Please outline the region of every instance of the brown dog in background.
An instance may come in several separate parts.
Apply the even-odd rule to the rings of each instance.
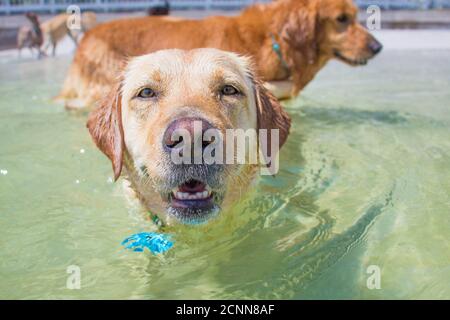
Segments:
[[[67,107],[72,108],[89,106],[99,99],[105,90],[109,90],[110,84],[116,77],[122,61],[125,57],[136,56],[162,49],[173,48],[187,49],[207,47],[211,47],[251,56],[256,63],[257,73],[265,81],[275,81],[292,79],[293,85],[290,95],[296,95],[330,59],[336,58],[350,65],[363,65],[381,50],[381,44],[356,21],[357,9],[351,0],[280,0],[270,4],[251,6],[235,17],[211,17],[200,20],[173,20],[157,17],[118,20],[100,25],[86,34],[79,46],[59,97],[65,101]],[[285,92],[275,93],[279,97],[287,96]]]

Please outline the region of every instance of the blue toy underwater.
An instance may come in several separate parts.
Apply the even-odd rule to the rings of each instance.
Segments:
[[[127,249],[132,250],[136,252],[143,252],[146,247],[149,251],[155,254],[163,253],[167,251],[173,246],[173,242],[170,240],[171,236],[166,234],[162,234],[151,232],[141,232],[128,237],[121,243]]]

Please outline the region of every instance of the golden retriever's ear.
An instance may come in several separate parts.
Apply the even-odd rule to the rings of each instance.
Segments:
[[[268,91],[260,80],[253,80],[257,113],[257,122],[258,130],[263,129],[267,129],[267,143],[263,143],[261,146],[265,154],[272,157],[271,150],[271,129],[278,129],[279,135],[279,149],[283,146],[286,141],[289,134],[291,123],[290,117],[273,94]]]
[[[317,31],[317,14],[312,10],[306,10],[306,8],[298,13],[298,11],[292,12],[289,16],[288,20],[283,29],[281,34],[284,40],[288,42],[291,46],[301,53],[305,64],[311,64],[315,62],[317,58],[318,50],[316,41]]]
[[[87,126],[94,141],[98,148],[111,160],[114,173],[115,180],[117,180],[121,173],[122,168],[124,145],[124,140],[121,113],[121,85],[117,84],[111,91],[108,96],[106,96],[96,109],[91,112],[88,119]]]

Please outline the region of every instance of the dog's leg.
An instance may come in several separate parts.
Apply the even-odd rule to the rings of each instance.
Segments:
[[[41,46],[40,47],[37,43],[35,46],[37,51],[37,59],[39,59],[39,60],[44,57],[46,57],[46,56],[45,52],[42,51]]]
[[[46,51],[45,53],[42,49],[41,51],[41,48],[39,48],[39,53],[40,57],[47,57]]]
[[[44,44],[41,48],[42,48],[42,51],[46,53],[50,45],[51,44],[49,40],[46,40]]]
[[[75,45],[75,47],[78,47],[78,39],[77,34],[74,34],[70,29],[68,33],[68,34],[70,38],[71,38]]]
[[[52,44],[52,56],[55,57],[56,53],[56,48],[57,44],[58,43],[54,42]]]

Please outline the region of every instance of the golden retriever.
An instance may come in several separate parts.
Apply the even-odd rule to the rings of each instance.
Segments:
[[[235,17],[210,17],[202,20],[170,19],[159,17],[150,17],[118,20],[103,24],[86,33],[79,46],[59,97],[65,101],[67,107],[82,107],[92,105],[116,77],[122,60],[126,57],[136,56],[159,50],[172,48],[187,49],[210,47],[252,56],[256,64],[256,71],[263,81],[279,81],[293,79],[293,84],[289,91],[289,95],[296,95],[330,59],[336,58],[350,65],[363,65],[381,50],[382,46],[372,35],[357,22],[357,9],[351,0],[280,0],[269,4],[251,6]],[[286,92],[277,92],[277,96],[285,98]]]
[[[196,49],[189,51],[173,49],[159,51],[143,56],[132,58],[120,73],[120,78],[109,94],[89,116],[87,126],[96,146],[111,159],[115,180],[123,173],[135,194],[145,207],[167,224],[204,222],[236,202],[255,180],[262,167],[267,168],[277,155],[277,150],[272,149],[272,137],[278,138],[279,148],[286,142],[290,126],[290,119],[276,99],[261,84],[255,77],[248,59],[235,54],[214,49]],[[258,148],[268,161],[248,162],[236,162],[234,137],[228,135],[229,131],[244,134],[254,131],[266,132],[269,141],[263,141],[260,135],[256,136]],[[215,156],[231,152],[232,156],[225,161],[207,162],[206,149],[216,146],[225,143],[222,149],[215,149]],[[199,142],[200,161],[177,163],[172,158],[182,154],[189,159],[195,155],[195,142]],[[257,152],[250,147],[244,150],[246,158]],[[212,131],[221,134],[213,138],[207,135]],[[177,136],[177,131],[189,134]],[[195,132],[197,123],[199,132]]]

